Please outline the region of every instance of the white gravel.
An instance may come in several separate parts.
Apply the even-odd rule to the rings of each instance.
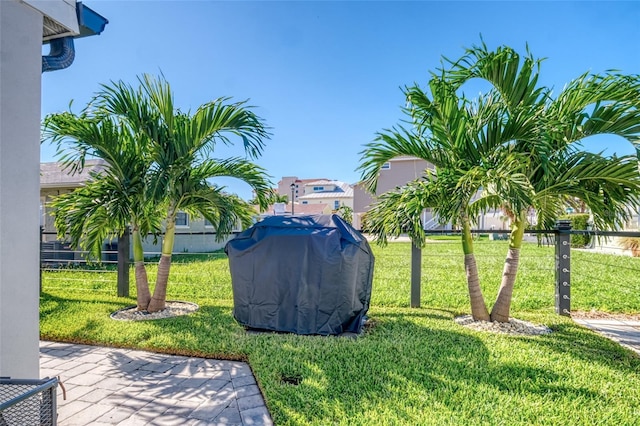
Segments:
[[[195,303],[180,301],[167,301],[165,309],[161,311],[152,313],[145,311],[138,311],[136,306],[133,306],[122,309],[111,314],[111,319],[126,321],[137,321],[161,319],[185,315],[192,313],[198,310],[199,306]]]
[[[481,321],[474,321],[471,315],[465,315],[453,318],[455,322],[461,325],[475,330],[506,334],[525,335],[539,335],[548,334],[552,332],[550,328],[544,325],[537,325],[530,322],[511,318],[508,323]]]

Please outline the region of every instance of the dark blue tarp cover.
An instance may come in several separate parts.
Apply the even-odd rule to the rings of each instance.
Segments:
[[[252,328],[307,334],[333,335],[345,332],[359,333],[369,306],[373,279],[374,258],[367,240],[338,215],[313,215],[309,216],[270,216],[243,232],[227,243],[225,250],[228,255],[232,280],[234,303],[234,316],[239,323]]]

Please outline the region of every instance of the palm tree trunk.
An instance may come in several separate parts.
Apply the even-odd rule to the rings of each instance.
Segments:
[[[142,240],[138,226],[134,224],[132,228],[133,246],[133,254],[135,269],[135,274],[137,297],[137,310],[147,310],[151,297],[146,270],[144,263],[144,257],[142,245]]]
[[[171,262],[171,255],[165,255],[164,252],[161,256],[158,267],[157,277],[153,295],[147,309],[150,312],[157,312],[166,308],[166,293]]]
[[[476,321],[489,321],[490,317],[486,305],[481,289],[480,284],[476,261],[473,250],[473,242],[470,230],[470,224],[468,219],[465,215],[462,219],[463,228],[462,239],[465,269],[466,274],[471,307],[472,318]]]
[[[519,263],[520,251],[522,243],[526,221],[526,212],[523,211],[518,214],[512,226],[512,230],[510,236],[509,250],[505,262],[501,284],[496,301],[492,309],[491,316],[491,321],[500,322],[509,322],[509,317],[510,307],[512,299],[513,289],[515,282]]]
[[[162,250],[161,257],[159,262],[155,288],[154,287],[154,292],[148,307],[148,312],[156,312],[165,309],[166,305],[166,295],[171,262],[171,254],[173,250],[175,235],[175,214],[169,214],[167,220],[165,235],[162,246]]]

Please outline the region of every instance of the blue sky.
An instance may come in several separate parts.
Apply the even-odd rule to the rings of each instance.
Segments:
[[[67,110],[72,99],[74,112],[85,105],[100,84],[119,79],[135,84],[137,74],[162,72],[173,87],[179,108],[193,110],[207,101],[224,96],[248,101],[271,129],[272,135],[258,164],[267,169],[275,185],[282,176],[337,179],[353,183],[359,179],[360,150],[381,130],[397,123],[404,100],[400,88],[415,83],[425,86],[430,71],[439,66],[442,55],[456,59],[464,53],[464,48],[480,42],[480,33],[490,49],[505,44],[523,52],[527,43],[535,56],[547,58],[542,66],[540,83],[559,90],[570,80],[587,71],[600,72],[613,68],[629,74],[640,74],[640,2],[606,1],[557,2],[413,1],[363,2],[265,1],[257,2],[171,1],[83,1],[110,21],[102,35],[76,40],[76,59],[69,69],[42,74],[42,115]],[[585,144],[588,149],[627,154],[634,152],[628,142],[601,137]],[[251,196],[249,186],[227,179],[219,182],[246,199]],[[216,149],[215,157],[242,156],[241,146]],[[55,161],[54,150],[43,144],[41,161]]]

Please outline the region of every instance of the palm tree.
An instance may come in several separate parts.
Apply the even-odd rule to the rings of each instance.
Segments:
[[[256,158],[261,152],[268,134],[261,119],[242,103],[227,103],[228,98],[221,98],[200,106],[193,114],[177,110],[174,106],[174,98],[169,85],[165,79],[144,75],[139,80],[140,85],[136,90],[121,81],[103,89],[100,106],[105,113],[115,115],[126,121],[136,134],[149,141],[149,154],[152,161],[152,167],[149,176],[149,198],[165,207],[165,235],[163,240],[155,289],[147,310],[153,312],[164,309],[175,234],[175,222],[177,214],[182,211],[198,214],[210,221],[216,229],[217,238],[222,239],[239,225],[246,226],[250,224],[252,211],[251,206],[237,197],[226,193],[225,188],[212,183],[211,179],[223,176],[240,179],[251,186],[262,209],[266,207],[269,199],[270,183],[263,169],[243,158],[234,158],[221,160],[209,158],[217,143],[232,144],[231,136],[235,135],[242,141],[246,155],[250,158]]]
[[[437,167],[435,176],[429,173],[422,179],[411,183],[395,192],[384,194],[367,215],[367,227],[384,243],[386,236],[409,232],[415,245],[424,245],[424,234],[419,218],[423,209],[431,207],[442,221],[460,225],[462,229],[462,243],[472,314],[475,320],[489,320],[489,315],[482,293],[475,258],[471,233],[472,218],[476,217],[479,211],[499,204],[499,198],[494,194],[480,194],[481,188],[499,183],[501,188],[514,186],[511,181],[519,181],[521,176],[516,155],[505,150],[495,150],[494,141],[488,141],[483,133],[495,128],[493,111],[501,105],[494,103],[495,97],[487,97],[474,109],[470,103],[456,94],[453,86],[439,76],[434,76],[429,83],[429,93],[423,92],[418,86],[404,90],[409,104],[404,110],[414,125],[410,131],[401,126],[380,133],[374,142],[367,145],[363,153],[363,182],[370,192],[375,193],[379,171],[383,164],[396,156],[405,155],[421,158]]]
[[[433,75],[429,83],[430,95],[416,86],[405,90],[408,106],[403,110],[410,117],[411,129],[400,127],[381,133],[363,152],[363,177],[373,192],[378,172],[383,163],[398,155],[413,155],[436,165],[436,177],[425,181],[426,186],[441,186],[438,190],[426,191],[432,198],[419,191],[414,194],[427,200],[419,206],[433,208],[443,220],[458,220],[463,230],[463,248],[474,319],[487,319],[481,304],[474,300],[482,297],[475,283],[477,276],[469,232],[469,218],[491,207],[502,206],[514,218],[501,286],[490,316],[492,321],[508,321],[510,306],[528,209],[535,208],[540,217],[539,226],[548,226],[567,199],[578,199],[590,207],[599,226],[612,228],[624,220],[627,206],[637,205],[640,186],[635,158],[613,158],[581,152],[576,144],[587,135],[612,132],[637,144],[640,122],[637,78],[612,74],[581,77],[569,85],[557,99],[551,100],[549,90],[537,86],[540,62],[529,54],[523,59],[507,46],[490,53],[484,46],[471,49],[449,69]],[[494,88],[471,102],[459,94],[462,84],[473,78],[482,78],[490,82]],[[393,196],[384,196],[380,209],[396,206]],[[410,196],[414,184],[400,190]]]
[[[288,203],[288,195],[280,195],[276,190],[272,188],[269,192],[268,197],[268,204],[283,203]],[[257,197],[254,197],[248,201],[249,204],[254,205],[254,206],[259,205],[259,201]]]
[[[640,186],[635,156],[619,158],[587,153],[580,151],[580,142],[589,136],[605,134],[616,135],[638,146],[640,139],[640,77],[613,73],[599,74],[584,74],[569,83],[555,99],[551,98],[549,90],[536,88],[540,62],[533,59],[530,52],[523,62],[512,48],[502,47],[491,53],[484,44],[468,50],[461,60],[454,63],[447,77],[458,88],[467,81],[477,78],[489,81],[505,106],[502,111],[504,126],[519,127],[519,117],[528,117],[538,123],[538,140],[533,141],[516,137],[510,143],[513,150],[526,156],[528,164],[527,180],[532,189],[530,201],[517,197],[506,197],[504,207],[513,219],[508,252],[498,296],[491,313],[492,321],[508,321],[513,289],[518,267],[527,211],[533,207],[539,216],[538,226],[549,228],[571,200],[579,200],[589,207],[598,229],[612,229],[622,225],[628,217],[628,208],[637,206]]]
[[[154,205],[147,202],[146,195],[147,175],[150,165],[149,157],[146,152],[146,141],[135,136],[129,127],[111,117],[97,117],[91,113],[92,109],[90,105],[80,114],[66,113],[48,115],[44,120],[43,129],[44,138],[57,144],[60,161],[68,172],[76,173],[82,170],[87,158],[99,158],[104,161],[101,172],[92,174],[86,185],[78,190],[58,196],[51,204],[55,211],[55,226],[62,239],[68,234],[73,246],[88,251],[91,258],[99,259],[104,240],[115,235],[121,236],[131,224],[132,231],[138,310],[146,310],[151,297],[144,262],[141,236],[151,232],[158,232],[160,225],[159,217]]]
[[[347,223],[351,225],[353,220],[353,208],[343,204],[337,210],[336,208],[336,213],[342,217]]]

